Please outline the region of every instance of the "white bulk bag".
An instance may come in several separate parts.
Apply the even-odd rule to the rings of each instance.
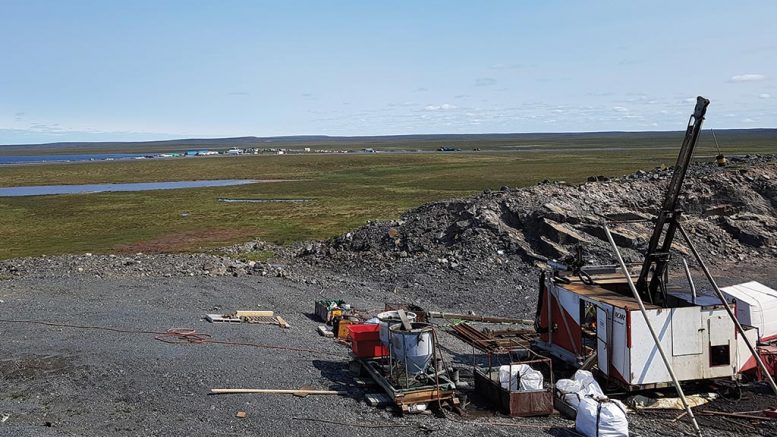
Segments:
[[[579,370],[574,374],[573,379],[580,384],[581,389],[580,396],[590,395],[605,396],[600,386],[593,376],[591,372],[586,370]]]
[[[583,395],[579,394],[582,390],[581,384],[577,381],[569,379],[561,379],[556,381],[555,388],[561,395],[561,399],[572,408],[576,410],[580,399]]]
[[[504,365],[499,367],[499,379],[502,387],[511,391],[522,391],[543,390],[543,378],[542,373],[525,364],[518,364],[516,365]]]
[[[621,402],[603,397],[596,398],[590,395],[582,398],[578,404],[575,427],[576,431],[588,437],[628,437],[628,425],[625,406]]]
[[[591,372],[584,370],[579,370],[574,374],[573,379],[561,379],[557,381],[555,387],[561,394],[562,400],[571,407],[576,410],[580,400],[587,395],[604,396],[602,389],[594,378]]]

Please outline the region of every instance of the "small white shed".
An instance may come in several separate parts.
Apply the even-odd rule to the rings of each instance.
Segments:
[[[755,327],[758,331],[758,339],[762,342],[777,339],[777,291],[755,281],[752,281],[727,287],[721,289],[729,302],[736,301],[736,316],[741,324]]]

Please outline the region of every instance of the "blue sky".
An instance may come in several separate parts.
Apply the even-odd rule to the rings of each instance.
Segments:
[[[683,130],[697,94],[712,99],[705,127],[717,128],[777,127],[777,1],[728,1],[685,2],[665,1],[526,2],[512,1],[235,1],[157,0],[152,1],[0,0],[0,144],[64,141],[139,140],[191,137],[296,135],[301,134],[354,135],[437,133],[537,132],[624,130]]]

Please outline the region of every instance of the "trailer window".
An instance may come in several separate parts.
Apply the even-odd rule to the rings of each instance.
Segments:
[[[717,346],[710,346],[710,366],[712,367],[717,366],[730,365],[730,350],[729,345],[721,345]]]

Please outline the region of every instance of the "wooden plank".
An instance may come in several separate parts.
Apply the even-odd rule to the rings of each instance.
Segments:
[[[279,326],[286,329],[290,328],[290,325],[280,316],[276,316],[276,320]]]
[[[240,310],[233,313],[236,317],[274,317],[274,311],[259,310]]]
[[[412,326],[404,310],[402,309],[397,310],[397,311],[403,326],[404,330],[408,331],[412,331]]]
[[[348,395],[348,392],[343,391],[323,390],[286,389],[240,389],[216,388],[210,390],[211,394],[290,394],[298,396],[317,395]]]

